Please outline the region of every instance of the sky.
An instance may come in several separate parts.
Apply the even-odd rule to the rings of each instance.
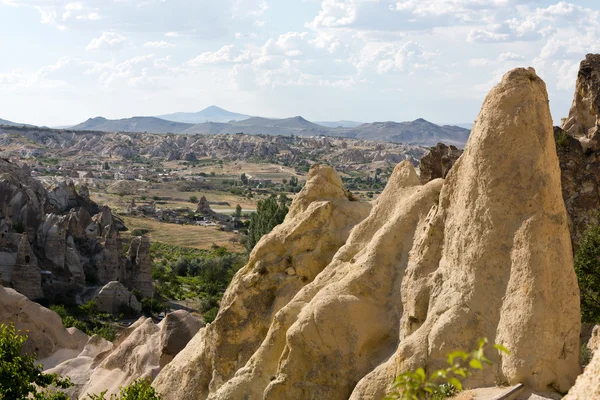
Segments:
[[[0,119],[50,126],[74,124],[92,117],[121,118],[177,112],[195,112],[214,104],[234,112],[269,117],[301,116],[314,121],[350,120],[368,122],[424,118],[437,123],[471,123],[476,117],[486,94],[506,71],[516,67],[532,65],[547,84],[554,122],[567,115],[572,99],[579,63],[587,53],[600,52],[600,2],[596,0],[571,1],[523,0],[134,0],[0,0]]]

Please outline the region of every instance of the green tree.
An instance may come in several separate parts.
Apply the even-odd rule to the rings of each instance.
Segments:
[[[298,185],[298,178],[293,176],[290,179],[290,186],[293,187],[297,187]]]
[[[103,170],[110,170],[110,166],[109,166],[108,162],[105,162],[103,166]]]
[[[575,270],[578,280],[580,291],[582,321],[585,323],[600,323],[600,225],[595,224],[589,226],[584,233],[575,256]]]
[[[36,354],[22,354],[23,343],[27,340],[27,336],[16,330],[12,322],[9,326],[0,323],[0,399],[25,399],[29,397],[38,400],[68,400],[67,396],[60,392],[51,392],[48,388],[53,387],[65,389],[72,386],[70,379],[61,377],[55,374],[43,374],[41,365],[35,365]]]
[[[256,213],[252,214],[248,230],[248,235],[247,248],[249,252],[251,251],[261,238],[264,235],[270,232],[276,226],[282,223],[289,210],[288,205],[290,199],[284,195],[280,195],[279,198],[272,196],[264,200],[259,200]]]
[[[189,201],[192,203],[197,203],[198,201],[198,197],[194,195],[192,196],[190,196]]]
[[[240,205],[241,204],[237,204],[235,210],[235,214],[233,215],[237,218],[240,218],[242,214],[242,209]]]
[[[244,173],[242,173],[240,177],[241,182],[245,185],[249,184],[248,183],[248,179],[246,174]]]

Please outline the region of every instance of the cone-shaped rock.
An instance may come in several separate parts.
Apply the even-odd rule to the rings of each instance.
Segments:
[[[38,266],[37,259],[30,246],[27,234],[23,234],[19,243],[15,266],[13,270],[12,279],[13,287],[19,292],[23,294],[32,300],[40,299],[44,297],[41,285],[41,271]]]
[[[352,228],[367,216],[370,209],[369,204],[349,201],[342,187],[342,181],[332,168],[324,166],[314,166],[309,172],[306,185],[295,198],[283,223],[262,238],[251,253],[248,264],[237,273],[225,294],[215,321],[199,332],[182,352],[162,370],[153,384],[165,399],[205,399],[209,393],[216,390],[244,365],[264,339],[276,313],[293,298],[299,290],[314,279],[330,261],[338,249],[345,243]]]
[[[449,173],[441,193],[439,208],[432,213],[431,222],[416,241],[402,286],[403,313],[398,351],[394,357],[358,384],[353,399],[379,398],[396,374],[422,366],[431,369],[445,366],[445,356],[456,349],[471,350],[482,337],[503,345],[511,351],[510,356],[493,354],[494,365],[473,377],[467,384],[473,387],[523,383],[531,390],[546,391],[550,386],[565,392],[569,389],[580,371],[578,363],[580,321],[578,288],[575,276],[565,208],[561,195],[560,174],[545,83],[529,68],[510,71],[486,98],[464,153]]]

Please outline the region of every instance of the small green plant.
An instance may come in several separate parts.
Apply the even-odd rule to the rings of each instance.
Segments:
[[[580,353],[580,357],[582,366],[587,366],[590,362],[593,356],[593,355],[592,351],[588,348],[587,344],[584,343],[581,347]]]
[[[36,354],[23,354],[22,347],[27,338],[27,336],[16,330],[13,324],[8,325],[0,324],[0,399],[22,399],[31,398],[37,400],[69,400],[64,393],[51,391],[50,387],[65,389],[73,385],[69,378],[62,378],[56,374],[43,374],[41,364],[35,365]]]
[[[556,138],[556,142],[557,146],[561,148],[565,148],[567,147],[569,142],[567,134],[564,130],[561,130],[557,133]]]
[[[587,323],[596,323],[600,322],[600,294],[599,290],[600,286],[600,224],[592,224],[586,229],[580,242],[575,258],[575,270],[578,280],[580,292],[582,322]]]
[[[193,203],[197,203],[198,201],[198,197],[194,195],[189,197],[189,202]]]
[[[17,233],[21,234],[25,232],[25,229],[23,224],[21,221],[17,221],[12,224],[12,226],[13,230]]]
[[[440,400],[457,394],[463,388],[461,380],[465,379],[470,375],[472,370],[482,370],[485,364],[492,365],[491,361],[484,355],[484,349],[488,342],[487,339],[481,339],[478,344],[478,348],[469,353],[462,351],[457,351],[450,353],[447,357],[448,368],[438,370],[433,372],[428,376],[423,368],[401,374],[394,381],[392,385],[391,391],[384,400]],[[496,344],[492,347],[503,353],[510,354],[508,350],[502,345]]]
[[[120,393],[117,395],[111,395],[109,399],[106,396],[106,391],[99,394],[88,394],[89,400],[161,400],[161,398],[155,391],[151,384],[150,380],[146,379],[138,379],[128,386],[120,389]]]

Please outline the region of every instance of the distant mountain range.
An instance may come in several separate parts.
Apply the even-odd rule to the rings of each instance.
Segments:
[[[115,120],[109,120],[100,116],[95,118],[91,118],[84,122],[68,128],[72,130],[92,130],[108,132],[137,132],[160,133],[179,133],[195,125],[175,122],[153,117],[137,117]]]
[[[255,135],[259,134],[293,136],[328,136],[360,139],[365,140],[376,140],[417,145],[432,146],[439,142],[463,146],[469,137],[470,130],[458,126],[448,125],[437,125],[423,119],[407,122],[383,122],[363,123],[352,121],[337,121],[313,123],[300,116],[278,119],[249,116],[230,112],[215,106],[211,106],[197,113],[179,113],[164,115],[160,117],[135,117],[115,120],[111,120],[101,117],[91,118],[68,129],[75,130],[114,132],[133,132],[195,134],[232,134],[241,133]],[[23,125],[7,122],[6,125]]]
[[[228,111],[214,105],[206,108],[200,112],[192,113],[180,112],[158,116],[156,117],[166,120],[183,123],[188,123],[195,124],[207,122],[225,122],[245,120],[251,117],[251,116]]]
[[[25,124],[19,123],[17,123],[10,121],[2,119],[0,119],[0,125],[13,126],[34,126],[32,125]]]

